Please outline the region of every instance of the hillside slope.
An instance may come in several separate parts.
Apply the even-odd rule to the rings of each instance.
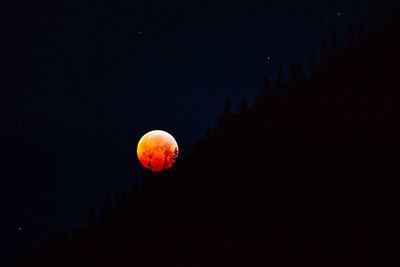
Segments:
[[[18,267],[39,266],[186,266],[348,266],[390,266],[398,250],[398,234],[399,172],[398,167],[400,140],[398,121],[400,113],[400,87],[398,74],[400,59],[400,13],[397,9],[392,15],[379,17],[374,27],[367,32],[349,36],[348,43],[344,49],[337,49],[332,44],[323,56],[321,63],[306,80],[295,62],[289,73],[289,81],[278,80],[273,87],[267,80],[257,99],[255,107],[250,110],[243,101],[239,114],[233,114],[227,104],[217,127],[196,145],[186,158],[177,163],[176,167],[164,173],[148,175],[141,189],[122,196],[114,203],[106,203],[101,218],[89,217],[87,229],[74,231],[70,236],[56,235],[46,240],[39,250],[22,256],[18,259]]]

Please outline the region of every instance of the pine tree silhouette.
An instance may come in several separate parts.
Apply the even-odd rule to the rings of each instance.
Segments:
[[[278,73],[274,92],[264,104],[267,108],[251,109],[245,103],[239,110],[250,109],[246,118],[233,114],[231,101],[227,100],[218,124],[171,172],[148,174],[141,188],[131,192],[117,204],[107,201],[95,227],[90,224],[85,229],[76,231],[68,237],[60,236],[49,240],[37,250],[18,260],[17,267],[126,266],[392,266],[398,254],[399,220],[396,215],[400,201],[398,190],[398,159],[394,155],[400,147],[400,130],[397,126],[400,110],[397,72],[399,59],[400,11],[386,18],[386,28],[379,32],[367,30],[364,43],[355,40],[339,51],[339,57],[333,60],[334,54],[327,53],[326,58],[309,78],[301,78],[298,64],[292,64],[286,84],[282,68]],[[176,149],[173,154],[175,161],[178,153]]]
[[[243,116],[247,115],[249,111],[249,107],[246,99],[244,98],[242,98],[239,108],[239,114],[241,114]]]
[[[275,90],[278,91],[282,91],[284,89],[285,85],[283,70],[284,69],[280,66],[278,69],[276,76],[275,85]]]

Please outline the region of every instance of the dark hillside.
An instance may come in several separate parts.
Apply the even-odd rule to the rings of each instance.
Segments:
[[[40,250],[20,256],[17,267],[80,266],[258,266],[388,266],[393,264],[394,256],[399,254],[398,209],[399,197],[400,91],[399,75],[400,53],[400,13],[398,8],[389,15],[378,16],[374,27],[365,32],[349,33],[348,42],[345,48],[339,49],[333,43],[322,53],[320,65],[306,79],[296,61],[291,65],[287,82],[279,79],[273,85],[267,80],[255,100],[255,107],[249,108],[244,100],[237,115],[232,113],[228,101],[217,126],[195,145],[191,152],[170,171],[147,176],[142,188],[121,196],[116,201],[107,201],[101,217],[89,216],[87,229],[74,231],[70,236],[56,235],[44,241]]]

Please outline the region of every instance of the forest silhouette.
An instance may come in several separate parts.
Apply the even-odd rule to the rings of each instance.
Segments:
[[[19,253],[16,267],[85,266],[109,267],[136,266],[391,266],[399,249],[398,211],[399,195],[399,136],[400,95],[399,76],[400,52],[400,6],[393,6],[389,14],[379,11],[372,26],[358,31],[349,30],[346,45],[340,48],[334,40],[324,45],[317,64],[314,54],[310,58],[310,73],[305,75],[299,62],[293,62],[289,68],[287,80],[282,69],[278,71],[275,81],[265,80],[251,107],[243,99],[236,114],[232,110],[232,104],[228,98],[217,125],[195,144],[185,157],[178,160],[173,168],[161,173],[148,174],[141,185],[113,199],[107,199],[100,214],[89,214],[86,227],[67,233],[55,233],[44,240],[38,249]]]

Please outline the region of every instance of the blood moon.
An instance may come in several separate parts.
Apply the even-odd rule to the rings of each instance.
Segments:
[[[172,167],[175,162],[176,162],[179,152],[177,143],[173,136],[166,132],[161,130],[154,130],[145,134],[139,141],[137,147],[137,155],[140,162],[143,166],[149,170],[154,172],[158,172],[166,170]]]

